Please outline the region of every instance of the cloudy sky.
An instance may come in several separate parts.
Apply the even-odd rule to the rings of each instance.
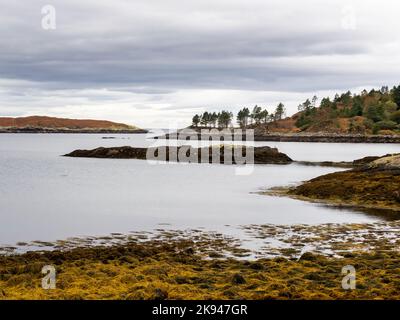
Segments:
[[[280,100],[287,106],[288,114],[294,113],[299,103],[316,94],[320,97],[348,90],[359,91],[364,88],[400,84],[400,5],[399,1],[341,0],[278,0],[145,0],[84,0],[22,0],[18,1],[0,0],[0,116],[22,116],[35,114],[79,118],[109,119],[147,127],[169,127],[187,125],[194,113],[206,110],[230,109],[236,112],[240,107],[259,105],[272,110]],[[52,21],[47,11],[41,13],[45,4],[55,7],[56,29],[48,29]]]

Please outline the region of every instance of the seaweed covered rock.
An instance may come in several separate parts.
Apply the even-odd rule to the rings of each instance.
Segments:
[[[373,161],[368,162],[364,165],[351,170],[333,173],[321,176],[306,182],[299,186],[287,191],[291,195],[303,197],[310,199],[323,200],[332,203],[365,207],[400,210],[400,154],[381,157]]]
[[[353,165],[356,166],[362,166],[370,163],[380,158],[381,157],[375,156],[369,156],[359,159],[353,161]]]
[[[12,255],[0,255],[0,299],[12,300],[17,299],[93,299],[166,300],[194,300],[243,299],[247,300],[260,299],[345,299],[400,299],[400,293],[398,289],[398,268],[400,261],[400,254],[396,247],[396,243],[392,243],[392,250],[388,250],[387,242],[381,239],[375,252],[359,251],[348,254],[344,258],[328,257],[319,254],[307,253],[297,262],[282,257],[272,258],[259,258],[255,261],[239,259],[205,259],[201,253],[196,253],[191,259],[183,258],[179,252],[183,248],[196,245],[197,241],[180,238],[161,243],[157,240],[141,241],[131,241],[125,244],[116,244],[111,241],[110,245],[79,247],[66,250],[35,252]],[[343,265],[357,265],[357,290],[344,291],[341,286]],[[57,288],[53,290],[43,290],[40,285],[43,276],[41,270],[44,265],[55,265],[57,272]],[[203,243],[197,248],[220,247],[220,239],[215,238]],[[251,268],[254,263],[262,264],[263,268]],[[166,268],[168,274],[156,272]]]
[[[185,146],[173,147],[165,146],[145,148],[140,148],[127,146],[106,148],[102,147],[90,150],[76,150],[64,156],[71,157],[106,158],[123,159],[130,159],[151,160],[181,162],[205,163],[242,164],[256,163],[257,164],[287,164],[292,162],[293,160],[285,154],[280,152],[275,148],[271,148],[266,146],[262,147],[256,147],[224,145],[213,146],[200,148],[196,148],[189,146]]]
[[[108,148],[100,147],[95,149],[89,150],[76,150],[64,156],[71,157],[75,157],[96,158],[108,158],[131,159],[146,159],[146,154],[147,148],[120,147],[116,147]]]
[[[400,154],[396,154],[392,155],[388,155],[384,157],[379,158],[371,162],[367,165],[367,169],[382,170],[389,170],[396,171],[400,170]]]

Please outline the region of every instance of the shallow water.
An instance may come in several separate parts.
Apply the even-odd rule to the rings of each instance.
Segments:
[[[126,145],[145,146],[155,143],[154,139],[146,140],[146,135],[115,135],[116,139],[101,139],[105,135],[91,134],[0,134],[0,244],[12,244],[18,241],[45,240],[51,241],[72,236],[97,235],[136,230],[152,230],[165,223],[171,228],[196,228],[203,227],[207,230],[227,230],[226,225],[236,226],[251,224],[278,224],[365,223],[383,220],[379,217],[346,209],[341,210],[290,199],[259,195],[254,192],[270,187],[294,184],[327,173],[341,169],[303,166],[297,164],[285,165],[257,165],[250,175],[236,175],[237,166],[200,164],[152,164],[139,160],[69,158],[59,156],[76,149]],[[257,142],[256,145],[276,146],[295,160],[314,161],[348,161],[369,155],[383,155],[389,153],[400,152],[400,146],[392,144],[350,144]],[[184,140],[179,144],[188,144]],[[162,144],[166,141],[155,141]]]

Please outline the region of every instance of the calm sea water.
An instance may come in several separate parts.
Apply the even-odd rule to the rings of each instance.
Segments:
[[[146,135],[115,135],[116,139],[104,140],[103,135],[85,134],[0,134],[0,244],[12,244],[18,241],[45,240],[49,241],[73,236],[98,235],[120,232],[152,230],[163,224],[170,224],[172,228],[203,228],[213,230],[223,230],[226,225],[261,224],[265,223],[280,224],[308,224],[356,222],[372,222],[381,219],[361,212],[335,209],[291,199],[259,195],[254,192],[270,187],[294,184],[327,173],[339,170],[334,168],[310,167],[293,164],[284,166],[278,165],[257,165],[251,175],[236,176],[234,166],[201,164],[163,164],[153,165],[141,160],[67,158],[60,156],[75,149],[126,145],[147,146],[155,142],[146,139]],[[256,145],[276,146],[295,160],[326,161],[339,161],[352,160],[369,155],[381,155],[400,151],[400,146],[391,144],[345,144],[256,142]]]

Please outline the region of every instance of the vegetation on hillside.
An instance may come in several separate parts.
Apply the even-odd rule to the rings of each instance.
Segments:
[[[201,126],[206,127],[214,127],[225,128],[229,127],[232,121],[233,116],[232,112],[227,111],[223,110],[223,111],[217,113],[215,112],[205,112],[201,115],[195,115],[192,120],[193,126],[197,127]]]
[[[302,131],[325,131],[351,133],[372,134],[382,133],[385,134],[392,134],[400,130],[400,85],[389,90],[388,86],[382,87],[379,91],[374,89],[368,92],[364,90],[359,94],[353,94],[349,91],[340,95],[338,93],[332,101],[329,97],[322,99],[319,107],[316,106],[317,97],[313,97],[312,102],[308,99],[298,107],[300,112],[294,116],[296,121],[294,125]]]
[[[320,104],[317,96],[307,100],[298,106],[298,112],[291,117],[285,118],[286,108],[281,102],[272,113],[256,105],[252,110],[246,107],[238,111],[236,118],[238,126],[242,128],[255,128],[259,133],[278,132],[316,132],[358,134],[393,134],[400,133],[400,85],[391,89],[385,86],[379,90],[373,89],[369,92],[365,90],[358,94],[354,94],[349,91],[342,94],[336,94],[332,101],[329,97],[321,98]],[[200,115],[195,115],[192,120],[192,127],[225,127],[232,126],[233,114],[226,111],[215,113],[204,112]]]
[[[269,113],[267,109],[263,109],[256,105],[251,112],[249,108],[245,107],[238,112],[236,118],[237,123],[241,128],[245,128],[249,126],[265,124],[275,121],[281,120],[285,113],[285,109],[284,104],[280,103],[276,108],[275,113]],[[226,128],[233,125],[233,113],[226,111],[222,111],[217,113],[216,112],[208,113],[210,112],[205,112],[199,115],[197,113],[192,119],[192,126],[198,128],[199,126],[206,127],[213,127]]]

